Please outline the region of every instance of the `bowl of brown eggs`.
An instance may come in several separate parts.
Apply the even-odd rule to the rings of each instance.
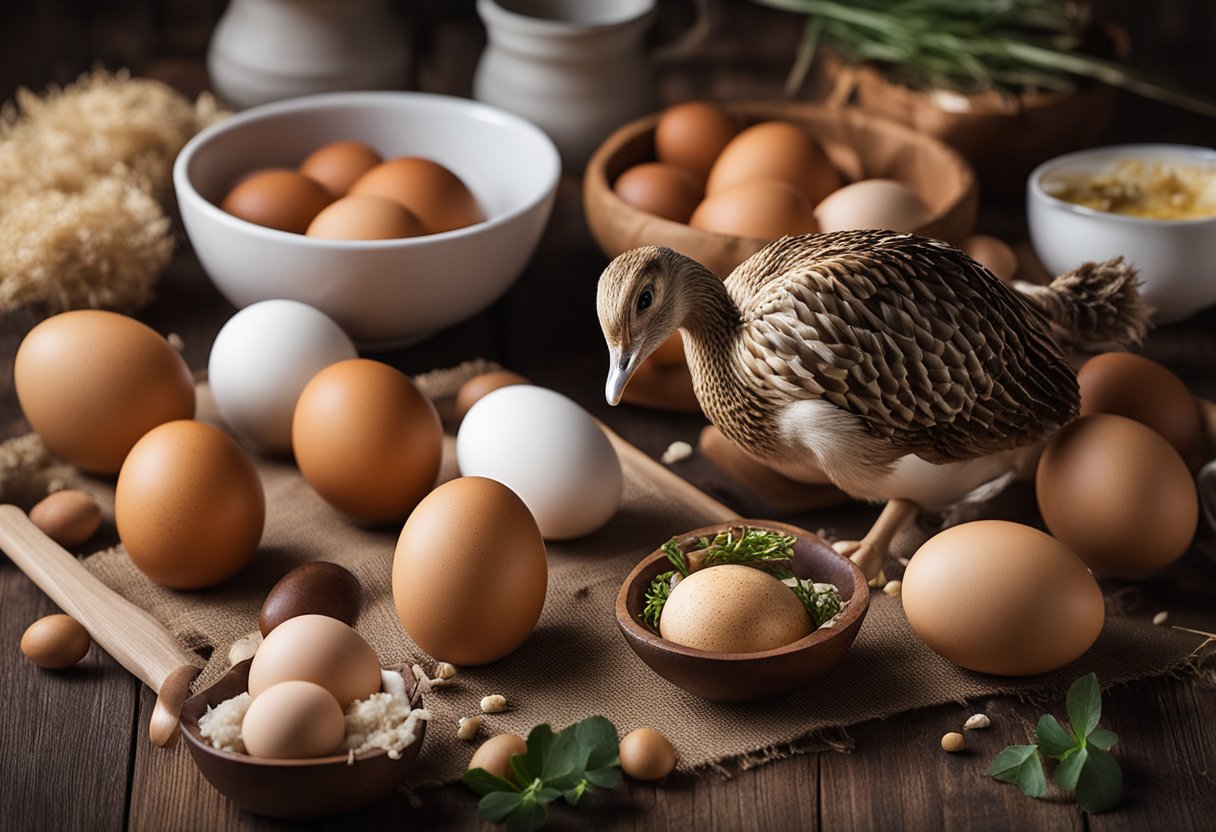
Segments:
[[[362,348],[376,350],[415,342],[482,311],[507,291],[531,257],[552,210],[561,163],[553,141],[531,123],[493,107],[465,99],[414,92],[344,92],[302,97],[246,110],[203,130],[182,149],[174,166],[174,184],[183,224],[204,270],[229,301],[239,307],[276,297],[301,301],[329,314]]]
[[[756,103],[712,104],[690,101],[626,124],[607,138],[589,162],[584,179],[584,201],[588,223],[599,246],[610,257],[640,245],[664,245],[694,258],[722,277],[768,242],[786,235],[864,228],[886,228],[961,243],[974,229],[978,200],[976,180],[966,160],[943,143],[898,124],[854,110],[797,103]]]
[[[629,646],[655,673],[681,689],[709,700],[748,701],[774,697],[803,687],[841,661],[858,634],[869,605],[869,588],[859,568],[818,536],[800,528],[772,521],[741,520],[700,528],[674,538],[643,559],[626,578],[619,591],[615,609],[618,625]]]

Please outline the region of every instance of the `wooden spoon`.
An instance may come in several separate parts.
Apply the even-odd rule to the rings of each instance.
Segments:
[[[0,547],[18,567],[62,609],[84,627],[93,639],[124,667],[158,694],[149,727],[149,736],[155,745],[163,747],[171,744],[178,734],[179,716],[191,682],[201,669],[202,659],[182,647],[168,630],[149,614],[115,592],[89,573],[73,555],[53,541],[34,525],[18,506],[0,504]]]

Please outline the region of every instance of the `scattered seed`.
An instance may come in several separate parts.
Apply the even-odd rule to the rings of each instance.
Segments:
[[[1168,619],[1169,613],[1165,611],[1161,611],[1154,615],[1151,622],[1155,625],[1163,625]]]
[[[981,713],[977,713],[968,718],[964,725],[964,730],[971,730],[987,728],[991,726],[991,719],[986,715]]]
[[[965,746],[965,740],[963,734],[956,732],[948,732],[941,739],[941,748],[950,753],[956,753],[962,751]]]
[[[689,443],[682,441],[676,441],[671,443],[662,455],[661,459],[662,463],[669,465],[690,458],[693,452],[693,448]]]
[[[184,351],[184,341],[178,333],[174,332],[170,332],[167,336],[166,339],[168,343],[175,351],[180,352]]]
[[[482,724],[481,716],[460,717],[457,735],[458,739],[468,741],[473,739],[477,734]]]
[[[906,568],[910,563],[910,558],[906,557],[900,557],[896,559],[898,563]]]
[[[482,698],[480,702],[480,708],[485,713],[498,713],[504,711],[507,706],[507,701],[504,695],[498,694],[493,694]]]
[[[883,586],[882,591],[889,596],[894,597],[898,597],[901,595],[902,587],[902,581],[897,579],[889,581]]]
[[[887,585],[888,581],[887,577],[884,570],[880,570],[877,576],[868,582],[868,587],[881,589]]]
[[[450,680],[456,675],[457,671],[456,667],[450,663],[446,662],[439,662],[434,669],[434,677],[443,680]]]
[[[832,548],[838,553],[847,557],[851,555],[860,549],[861,542],[857,540],[838,540],[831,544]]]

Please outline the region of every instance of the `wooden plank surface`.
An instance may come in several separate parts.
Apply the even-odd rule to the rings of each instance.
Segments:
[[[1122,736],[1118,751],[1127,779],[1127,799],[1118,812],[1088,819],[1057,794],[1035,802],[983,775],[988,761],[1004,743],[1024,742],[1041,709],[1009,699],[933,708],[851,728],[838,737],[848,753],[830,751],[782,760],[724,779],[716,774],[675,777],[662,786],[629,783],[575,812],[561,807],[553,812],[554,829],[846,829],[939,828],[974,830],[1039,828],[1108,830],[1211,829],[1216,805],[1216,694],[1183,678],[1141,681],[1107,693],[1105,723]],[[235,809],[203,780],[183,747],[157,751],[146,738],[154,697],[96,648],[81,667],[67,673],[44,672],[23,661],[14,648],[26,624],[55,609],[6,559],[0,565],[0,653],[0,829],[118,829],[165,830],[286,828]],[[583,227],[578,180],[563,181],[554,221],[529,269],[511,293],[492,309],[416,347],[385,357],[408,372],[418,372],[484,355],[571,395],[640,448],[656,457],[676,438],[695,443],[700,418],[607,407],[602,398],[605,356],[594,314],[594,282],[605,262]],[[8,99],[16,85],[67,81],[98,59],[152,73],[193,94],[205,86],[202,61],[209,30],[224,3],[135,0],[112,4],[57,1],[5,7],[0,42],[0,96]],[[662,97],[777,97],[798,26],[788,15],[734,0],[718,3],[718,34],[699,54],[659,68]],[[1100,5],[1138,32],[1169,34],[1173,47],[1149,36],[1140,55],[1169,79],[1216,92],[1209,47],[1200,34],[1216,15],[1202,0],[1145,4],[1110,0]],[[419,88],[466,95],[483,36],[468,1],[397,3],[410,20]],[[204,367],[213,336],[230,312],[184,244],[144,319],[162,331],[178,331],[191,367]],[[459,785],[394,798],[319,828],[480,828],[473,797]],[[1154,334],[1146,351],[1177,370],[1194,390],[1216,396],[1216,311]],[[1125,97],[1112,139],[1211,141],[1213,123]],[[0,318],[0,437],[25,430],[11,390],[11,361],[18,341],[38,316],[33,312]],[[745,514],[764,515],[764,505],[695,457],[673,470]],[[969,735],[969,751],[953,757],[940,752],[937,740],[977,709],[991,714],[993,729]],[[1025,236],[1021,205],[985,203],[980,226],[1011,240]],[[853,506],[828,514],[793,519],[855,533],[873,519],[873,508]],[[1152,603],[1211,589],[1216,569],[1200,567],[1198,587],[1156,583],[1147,591]],[[687,18],[687,10],[665,3],[660,30],[669,35]]]

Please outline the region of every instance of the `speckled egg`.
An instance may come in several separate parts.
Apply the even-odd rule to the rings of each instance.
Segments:
[[[741,564],[724,564],[698,570],[679,582],[670,594],[660,618],[660,633],[663,638],[688,647],[715,652],[755,652],[769,650],[789,644],[809,634],[814,629],[807,611],[792,590],[767,572]]]

